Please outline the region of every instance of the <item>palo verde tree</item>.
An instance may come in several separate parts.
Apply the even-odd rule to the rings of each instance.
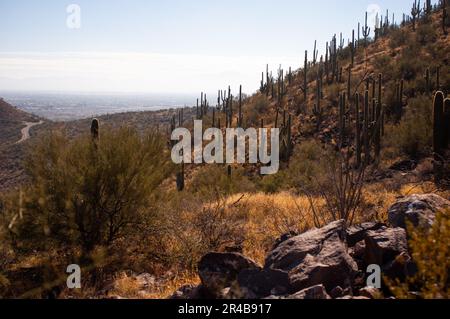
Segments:
[[[139,229],[150,219],[152,199],[156,189],[172,170],[172,164],[163,138],[153,131],[141,136],[132,128],[122,128],[114,130],[99,130],[98,121],[93,121],[91,134],[71,140],[59,133],[53,133],[43,139],[31,150],[26,164],[31,180],[30,186],[25,192],[23,219],[12,229],[20,237],[41,245],[56,247],[69,247],[80,248],[86,257],[97,247],[109,247],[118,239],[127,237],[130,233]]]

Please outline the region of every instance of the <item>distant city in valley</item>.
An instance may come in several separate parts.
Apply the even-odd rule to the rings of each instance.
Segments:
[[[134,94],[94,93],[90,94],[86,93],[48,93],[26,92],[0,92],[0,97],[9,103],[25,111],[50,120],[57,121],[64,121],[73,120],[108,114],[139,111],[150,111],[187,106],[193,106],[195,103],[195,96],[175,94]]]

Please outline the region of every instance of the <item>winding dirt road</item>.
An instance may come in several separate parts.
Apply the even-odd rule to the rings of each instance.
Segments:
[[[21,131],[22,136],[21,139],[15,144],[20,144],[24,142],[30,138],[30,136],[29,132],[32,127],[43,124],[43,122],[42,120],[38,122],[24,122],[25,126],[26,125]]]

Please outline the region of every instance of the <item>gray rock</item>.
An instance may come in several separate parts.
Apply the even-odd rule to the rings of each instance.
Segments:
[[[353,247],[354,246],[359,242],[364,240],[366,235],[367,231],[372,230],[377,230],[385,226],[381,223],[374,222],[370,222],[368,223],[364,223],[362,224],[349,227],[346,231],[347,239],[347,243],[349,247]]]
[[[317,286],[310,287],[296,293],[287,297],[286,299],[292,299],[311,300],[316,300],[331,299],[331,298],[327,293],[325,287],[322,285],[315,285]]]
[[[248,269],[260,269],[260,267],[253,261],[238,253],[209,253],[200,260],[198,267],[198,271],[202,284],[207,292],[213,298],[219,298],[223,290],[237,283],[238,274],[242,271]]]
[[[382,294],[380,290],[376,288],[372,287],[365,287],[361,289],[360,289],[358,293],[360,296],[365,297],[371,299],[377,299],[381,298]]]
[[[336,286],[346,287],[350,286],[353,278],[357,270],[357,266],[353,259],[348,255],[345,239],[346,234],[344,227],[346,223],[342,220],[330,224],[320,229],[314,229],[295,237],[289,239],[282,243],[274,250],[270,253],[266,259],[265,268],[282,270],[288,272],[292,289],[296,291],[321,284],[330,292]]]
[[[366,247],[365,241],[363,240],[362,240],[349,249],[349,254],[355,261],[358,265],[358,269],[363,269],[365,264],[364,263],[364,259]]]
[[[240,272],[238,276],[238,284],[243,298],[248,299],[257,299],[266,297],[272,295],[283,295],[288,294],[291,290],[289,276],[287,272],[279,270],[269,269],[247,269]]]
[[[446,209],[450,209],[450,201],[443,198],[435,194],[423,194],[421,195],[413,195],[400,199],[393,205],[392,205],[388,211],[388,216],[389,224],[394,227],[400,227],[406,229],[407,222],[411,223],[415,226],[421,226],[429,229],[434,223],[436,213],[439,211],[443,211]]]
[[[393,261],[397,256],[403,253],[407,253],[407,244],[406,231],[402,228],[392,228],[382,227],[384,228],[374,231],[368,231],[365,240],[366,247],[364,260],[365,259],[366,265],[375,264],[382,266]]]
[[[340,297],[344,296],[344,291],[340,286],[336,286],[338,287],[333,288],[330,293],[331,298],[336,299]]]

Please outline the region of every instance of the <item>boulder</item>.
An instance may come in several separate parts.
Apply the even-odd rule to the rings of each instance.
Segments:
[[[272,250],[276,249],[280,244],[286,241],[291,238],[299,235],[299,234],[293,231],[286,233],[279,237],[275,242],[274,247],[273,245]]]
[[[287,297],[286,299],[292,299],[311,300],[316,300],[331,299],[331,298],[327,293],[325,287],[322,285],[318,285],[308,288],[307,288]]]
[[[349,227],[346,231],[347,239],[347,243],[349,247],[353,247],[359,242],[364,240],[366,235],[367,231],[372,230],[378,230],[384,226],[386,226],[381,223],[374,222],[370,222],[368,223],[364,223],[362,224]]]
[[[354,245],[353,247],[349,248],[349,255],[354,259],[358,266],[358,269],[363,269],[365,265],[364,260],[365,252],[366,248],[365,241],[363,240]]]
[[[271,295],[283,295],[288,294],[291,290],[289,276],[287,272],[279,270],[269,269],[247,269],[240,272],[238,276],[238,283],[241,296],[246,299],[257,299],[267,297]]]
[[[214,298],[219,298],[225,288],[231,287],[233,284],[237,284],[238,275],[241,271],[249,269],[260,269],[260,267],[253,261],[238,253],[209,253],[200,260],[198,267],[198,272],[203,286],[209,295]]]
[[[374,231],[368,231],[366,235],[365,242],[366,246],[364,259],[367,265],[374,264],[382,266],[393,261],[397,256],[403,253],[407,253],[407,244],[406,231],[402,228],[390,228],[385,227]]]
[[[443,198],[435,194],[424,194],[420,195],[414,195],[408,196],[399,200],[389,208],[388,215],[389,224],[393,227],[400,227],[406,229],[407,222],[412,223],[415,227],[419,226],[429,228],[433,225],[436,213],[450,208],[450,201]]]
[[[273,269],[285,271],[289,274],[291,289],[295,292],[310,287],[322,284],[329,292],[337,286],[346,287],[350,286],[354,275],[357,271],[357,266],[353,259],[349,256],[347,247],[345,241],[346,234],[345,229],[345,222],[342,220],[330,224],[320,229],[314,229],[287,240],[282,243],[267,256],[265,264],[265,269]]]
[[[413,160],[405,160],[395,163],[389,168],[390,170],[399,171],[405,172],[412,171],[416,168],[418,164],[417,161]]]
[[[344,290],[339,286],[338,286],[334,288],[330,291],[330,296],[331,298],[336,299],[345,295]]]
[[[382,297],[382,294],[380,290],[376,288],[372,287],[365,287],[359,290],[359,296],[365,297],[371,299],[378,299]]]

